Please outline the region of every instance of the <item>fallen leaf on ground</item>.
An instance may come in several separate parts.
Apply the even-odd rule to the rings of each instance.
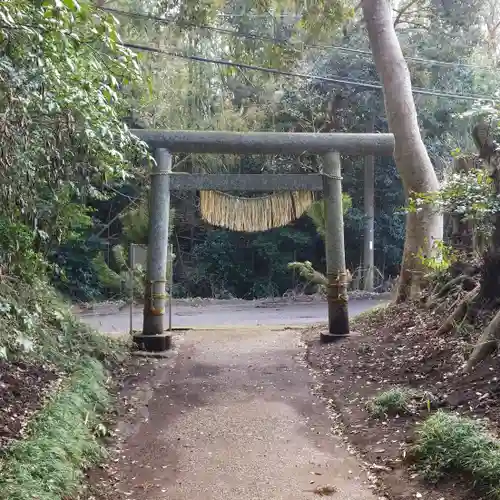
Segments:
[[[319,486],[313,490],[313,493],[319,496],[330,496],[337,492],[337,488],[333,487],[335,486],[325,485],[327,486]]]

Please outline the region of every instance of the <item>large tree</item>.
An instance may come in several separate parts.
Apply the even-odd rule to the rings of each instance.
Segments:
[[[410,74],[395,31],[391,6],[389,0],[362,0],[362,6],[375,64],[383,85],[385,104],[389,128],[395,137],[394,159],[401,176],[407,198],[413,193],[429,193],[438,191],[439,185],[437,177],[421,136],[412,91]],[[419,277],[423,271],[420,254],[427,255],[431,253],[436,242],[442,239],[443,227],[442,216],[434,210],[433,206],[429,204],[421,206],[420,210],[408,214],[407,219],[405,243],[398,293],[398,301],[404,301],[409,297],[413,286],[419,286]]]

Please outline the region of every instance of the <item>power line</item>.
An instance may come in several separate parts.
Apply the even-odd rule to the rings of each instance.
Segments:
[[[212,31],[237,37],[253,40],[266,41],[278,44],[291,46],[298,45],[306,48],[329,49],[372,57],[372,53],[368,50],[358,49],[343,46],[316,44],[289,41],[274,37],[241,32],[209,25],[198,24],[191,22],[182,22],[186,26]],[[417,62],[423,64],[456,68],[458,67],[463,68],[483,70],[491,72],[494,72],[494,68],[483,66],[457,62],[450,62],[409,56],[404,58],[407,60]],[[115,14],[122,15],[127,17],[154,21],[162,23],[167,25],[176,23],[176,19],[168,19],[160,17],[105,7],[101,7],[102,10]]]
[[[140,51],[151,52],[177,58],[185,59],[194,61],[238,68],[304,79],[320,81],[347,86],[351,86],[373,90],[382,90],[382,85],[359,80],[344,79],[318,76],[309,74],[287,71],[225,60],[208,58],[200,56],[191,55],[187,55],[132,43],[122,43],[123,46]],[[443,92],[415,87],[411,90],[417,94],[454,99],[461,100],[469,100],[474,101],[481,100],[496,101],[496,98],[489,96],[469,94],[459,94]]]

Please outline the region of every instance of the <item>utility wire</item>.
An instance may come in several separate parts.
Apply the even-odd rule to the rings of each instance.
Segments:
[[[130,43],[122,43],[123,46],[140,51],[151,52],[172,57],[219,65],[280,75],[310,80],[320,81],[342,85],[363,88],[371,90],[382,90],[382,85],[359,80],[346,79],[317,76],[310,74],[287,71],[271,68],[219,59],[206,58],[201,56],[183,54],[146,46]],[[423,88],[413,87],[412,91],[417,94],[461,100],[479,101],[477,100],[498,101],[499,99],[491,96],[468,94],[461,94],[442,92]]]
[[[269,36],[244,33],[229,29],[221,28],[209,25],[200,25],[190,22],[183,22],[183,25],[225,34],[232,36],[255,40],[265,41],[283,45],[295,46],[295,45],[307,48],[327,49],[362,55],[372,57],[372,53],[370,51],[342,46],[305,43],[288,41],[283,39]],[[482,70],[494,72],[496,68],[457,62],[449,62],[417,57],[411,57],[409,56],[404,59],[411,61],[429,65],[457,68],[464,68]],[[115,14],[133,18],[155,21],[168,25],[176,23],[176,19],[168,19],[160,17],[105,7],[101,7],[102,10]]]

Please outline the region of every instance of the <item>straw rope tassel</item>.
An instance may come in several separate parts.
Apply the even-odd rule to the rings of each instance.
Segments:
[[[309,191],[299,191],[279,193],[274,193],[266,196],[251,198],[239,197],[216,191],[200,191],[200,209],[202,218],[212,225],[242,232],[252,232],[265,231],[273,228],[285,226],[302,215],[314,201],[314,194]]]

